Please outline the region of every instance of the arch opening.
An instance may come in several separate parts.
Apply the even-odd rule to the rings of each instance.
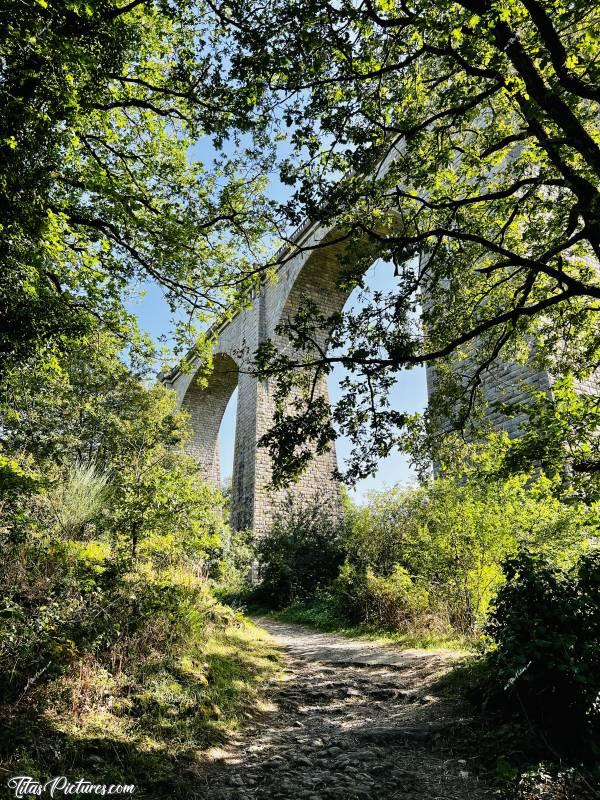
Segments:
[[[199,462],[204,479],[216,486],[221,486],[221,464],[219,434],[224,414],[237,387],[239,371],[237,363],[226,353],[217,353],[214,357],[212,370],[205,386],[199,386],[194,379],[191,383],[182,402],[182,408],[189,413],[193,435],[187,450]]]
[[[307,302],[324,318],[345,311],[359,311],[372,297],[375,292],[387,293],[396,289],[398,280],[393,265],[377,257],[377,253],[369,252],[370,265],[363,274],[361,285],[352,290],[340,288],[339,278],[342,261],[353,255],[334,246],[313,252],[302,266],[289,290],[279,321],[291,321]],[[399,483],[413,483],[417,474],[411,469],[408,458],[395,449],[391,454],[380,460],[377,470],[369,477],[358,482],[351,493],[359,502],[368,491]],[[427,391],[426,368],[399,371],[389,399],[391,406],[411,413],[424,411],[427,406]],[[316,457],[300,481],[299,492],[310,494],[314,485],[319,493],[326,482],[325,469],[331,474],[337,466],[343,472],[353,445],[348,437],[340,436],[336,441],[330,457]],[[343,397],[341,384],[348,373],[339,365],[321,383],[318,390],[333,406]],[[316,344],[324,351],[329,352],[328,332],[324,329],[321,336],[315,331]],[[285,337],[275,336],[278,346],[289,353],[293,346]],[[357,252],[356,257],[366,264],[365,252]],[[336,356],[344,354],[342,350],[336,352]]]
[[[220,484],[224,490],[230,493],[233,481],[235,444],[235,439],[237,427],[237,409],[239,388],[236,386],[226,406],[221,422],[218,436],[219,440],[220,466]]]
[[[358,481],[350,491],[351,498],[360,503],[370,491],[375,491],[398,484],[411,484],[417,481],[416,471],[411,467],[409,457],[395,449],[388,456],[380,458],[376,471],[371,475]],[[424,365],[396,373],[396,381],[390,391],[389,401],[392,408],[410,413],[424,412],[427,406],[428,398],[426,371]],[[349,293],[341,309],[342,312],[358,312],[365,308],[376,292],[384,294],[391,292],[397,287],[393,264],[377,258],[364,274],[362,287],[357,287]],[[343,397],[342,382],[349,376],[349,372],[341,365],[336,365],[328,377],[329,395],[333,406]],[[338,467],[343,472],[349,460],[353,444],[348,436],[340,436],[336,441],[336,451]],[[343,355],[344,349],[336,350],[335,355]]]

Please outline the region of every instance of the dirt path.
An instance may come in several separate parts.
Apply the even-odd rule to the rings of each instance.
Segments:
[[[459,656],[447,651],[397,650],[261,618],[255,621],[268,631],[285,652],[284,679],[270,685],[270,703],[239,737],[222,749],[213,749],[206,756],[198,797],[214,800],[278,799],[334,800],[396,800],[479,800],[494,796],[494,791],[478,773],[482,770],[475,755],[476,732],[462,710],[433,694],[436,681]]]

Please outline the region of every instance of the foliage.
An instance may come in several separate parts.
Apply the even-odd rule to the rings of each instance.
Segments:
[[[4,542],[7,560],[3,565],[1,579],[3,610],[0,638],[0,670],[3,677],[4,699],[20,697],[62,674],[74,664],[91,655],[101,667],[108,668],[119,661],[147,657],[150,650],[183,640],[190,635],[194,617],[194,605],[200,606],[200,586],[194,593],[161,576],[154,576],[148,571],[128,572],[102,540],[68,542],[33,536],[29,541],[12,546]]]
[[[9,2],[0,25],[0,123],[0,431],[1,545],[0,676],[9,736],[1,745],[11,765],[31,764],[31,730],[49,733],[50,744],[36,770],[83,763],[101,738],[104,757],[126,742],[136,758],[119,757],[145,776],[148,750],[180,754],[217,737],[241,715],[257,681],[272,671],[264,651],[239,637],[240,621],[211,598],[205,578],[223,550],[225,579],[239,581],[252,549],[241,536],[229,545],[220,496],[200,481],[196,465],[183,453],[188,421],[163,386],[145,386],[148,341],[139,335],[124,298],[134,284],[158,281],[172,309],[187,301],[191,317],[202,322],[239,309],[275,270],[263,255],[271,236],[307,216],[338,244],[340,298],[362,283],[365,269],[380,256],[394,273],[394,291],[372,293],[360,311],[327,315],[317,302],[282,322],[278,332],[291,340],[285,352],[265,341],[256,357],[261,376],[277,378],[275,428],[263,440],[275,457],[274,482],[285,482],[342,432],[355,442],[348,478],[369,474],[380,457],[418,441],[431,452],[441,423],[475,434],[482,420],[471,413],[485,400],[485,381],[501,358],[525,361],[565,378],[527,406],[530,424],[493,466],[475,452],[453,473],[452,456],[439,458],[441,477],[428,486],[374,498],[347,523],[319,507],[284,510],[261,545],[263,591],[275,604],[324,602],[357,620],[404,629],[447,622],[467,634],[479,627],[499,590],[490,628],[499,678],[536,718],[578,736],[598,732],[598,560],[594,551],[571,564],[597,532],[597,509],[578,504],[595,498],[597,404],[573,392],[597,367],[599,282],[598,9],[583,0],[425,1],[414,9],[399,1],[213,2],[138,0],[119,6],[110,0]],[[433,399],[423,424],[386,404],[399,370],[426,363],[436,365]],[[332,413],[314,386],[339,363],[348,370],[342,399]],[[266,177],[275,168],[292,193],[279,208],[263,199]],[[166,761],[153,789],[174,795],[174,764]],[[545,555],[508,560],[506,586],[499,563],[523,546]],[[209,359],[210,337],[200,337],[192,351]],[[568,507],[563,477],[575,474]],[[311,245],[287,247],[283,261]],[[537,461],[550,477],[528,470]],[[23,712],[35,725],[16,725]]]
[[[143,548],[145,554],[162,561],[185,556],[190,562],[200,563],[219,542],[220,534],[226,525],[218,491],[200,481],[198,465],[190,456],[168,450],[162,446],[147,446],[132,452],[129,462],[121,467],[112,493],[113,503],[107,515],[107,521],[119,541],[135,556],[139,546]]]
[[[229,534],[222,495],[200,479],[199,467],[182,449],[190,434],[187,415],[177,410],[174,394],[161,386],[147,386],[140,362],[124,363],[118,338],[99,329],[78,339],[78,349],[31,355],[23,365],[10,367],[11,385],[3,385],[0,470],[3,494],[0,542],[4,555],[0,571],[0,708],[5,724],[0,746],[1,762],[22,775],[67,774],[76,768],[107,782],[134,782],[144,791],[163,791],[174,797],[189,797],[192,778],[182,767],[193,764],[196,749],[224,739],[257,699],[260,683],[275,671],[277,658],[244,619],[216,601],[207,579],[215,554]]]
[[[270,535],[259,543],[263,594],[278,607],[299,603],[325,609],[343,624],[357,624],[409,634],[426,631],[436,635],[472,636],[480,634],[494,597],[504,581],[502,561],[525,546],[546,557],[559,568],[569,568],[592,544],[598,529],[598,508],[575,502],[564,504],[557,495],[555,482],[542,475],[523,474],[499,476],[498,471],[505,449],[496,454],[480,446],[469,446],[470,462],[456,457],[456,465],[447,464],[445,474],[421,487],[397,487],[370,494],[364,506],[347,508],[345,526],[331,530],[331,518],[316,507],[304,512],[290,507],[281,514]]]
[[[212,556],[213,565],[211,575],[217,595],[234,602],[247,595],[253,590],[252,579],[257,561],[256,543],[254,532],[250,530],[227,530],[222,537],[220,547],[213,551]]]
[[[594,771],[590,774],[580,768],[574,767],[565,767],[559,764],[546,761],[526,770],[514,780],[516,769],[509,769],[509,776],[512,772],[513,784],[510,794],[511,800],[535,800],[547,796],[562,798],[576,798],[580,800],[593,800],[597,794],[596,790],[598,773]]]
[[[283,353],[266,341],[256,362],[265,375],[280,377],[275,428],[263,440],[274,456],[276,483],[303,469],[314,444],[323,450],[340,433],[355,442],[348,479],[369,475],[379,458],[396,447],[407,448],[416,420],[386,404],[399,370],[418,364],[437,362],[436,392],[426,424],[430,434],[442,419],[464,429],[491,366],[499,358],[533,359],[536,365],[585,379],[597,365],[597,330],[592,321],[598,296],[598,115],[596,10],[581,0],[567,6],[558,0],[514,0],[501,6],[489,0],[427,1],[416,10],[394,2],[271,2],[267,6],[236,0],[225,8],[202,2],[131,2],[122,6],[99,0],[77,6],[61,0],[9,4],[0,32],[3,69],[0,163],[2,283],[0,287],[2,375],[36,355],[50,367],[59,352],[75,353],[97,323],[144,348],[122,296],[136,282],[159,281],[172,308],[189,300],[194,320],[238,309],[275,266],[264,259],[264,243],[305,216],[329,229],[342,252],[341,294],[362,283],[365,268],[379,255],[394,269],[395,290],[372,293],[362,310],[328,317],[320,307],[299,309],[298,318],[281,321],[294,346]],[[330,421],[328,405],[309,388],[338,362],[348,369],[344,394]],[[275,167],[292,195],[277,207],[263,198],[265,178]],[[314,352],[315,329],[326,329],[328,350]],[[194,347],[210,361],[207,337],[200,337]],[[298,387],[296,366],[305,366],[310,374]],[[577,461],[584,473],[591,460]]]
[[[525,404],[502,405],[504,412],[512,415],[525,412],[527,417],[522,434],[512,442],[506,456],[505,471],[521,471],[526,465],[536,461],[547,474],[563,479],[562,488],[564,495],[580,497],[591,503],[600,500],[600,443],[597,433],[600,426],[600,396],[593,386],[579,388],[571,376],[566,376],[553,383],[551,393],[535,392]]]
[[[332,587],[332,594],[340,615],[354,622],[362,623],[370,627],[406,632],[417,629],[424,630],[431,626],[428,614],[430,607],[429,593],[423,582],[412,578],[405,568],[396,563],[388,575],[376,575],[370,566],[364,572],[347,562],[342,567]]]
[[[3,550],[6,556],[0,572],[0,594],[2,601],[0,628],[0,672],[5,692],[14,699],[61,675],[83,659],[90,658],[101,668],[115,671],[117,663],[138,659],[144,661],[193,637],[198,638],[205,624],[212,619],[210,609],[214,604],[202,575],[202,555],[207,544],[213,541],[212,517],[208,514],[199,516],[193,528],[182,526],[182,541],[153,528],[147,531],[138,558],[134,560],[120,548],[121,535],[115,530],[86,529],[88,506],[79,507],[80,496],[69,501],[69,485],[53,490],[65,500],[63,509],[55,507],[54,527],[47,525],[45,497],[37,508],[43,509],[39,525],[30,527],[27,535],[16,540],[8,534],[3,535]],[[197,507],[206,499],[213,514],[216,498],[212,492],[207,499],[200,494],[194,501]],[[103,503],[102,512],[108,518],[109,495],[94,496],[94,501]],[[172,489],[169,502],[176,506],[179,498]],[[170,530],[177,530],[178,518],[175,510]]]
[[[133,321],[123,302],[124,290],[134,282],[158,281],[174,311],[176,304],[188,302],[194,316],[211,313],[239,297],[250,285],[260,236],[269,228],[269,208],[262,198],[264,167],[260,158],[254,163],[249,139],[242,164],[231,146],[226,156],[222,146],[232,115],[230,106],[218,100],[221,75],[218,61],[224,57],[218,29],[211,26],[203,5],[181,0],[176,3],[98,0],[77,4],[61,0],[22,3],[8,0],[0,29],[0,50],[3,66],[0,159],[0,256],[3,266],[0,288],[2,369],[48,347],[72,350],[74,341],[94,328],[99,318],[108,329],[136,339]],[[202,137],[214,137],[214,154],[206,167],[192,145]]]
[[[500,590],[486,630],[497,646],[490,658],[498,690],[504,689],[504,703],[507,697],[520,706],[565,746],[596,757],[600,720],[598,702],[600,687],[600,558],[597,550],[583,556],[570,572],[560,572],[542,557],[522,551],[504,563],[507,582]]]
[[[415,6],[394,0],[308,2],[235,0],[214,10],[231,41],[225,73],[233,102],[255,122],[286,137],[288,146],[280,148],[279,175],[292,192],[283,209],[294,225],[307,218],[330,233],[329,240],[341,254],[340,299],[362,282],[367,266],[381,256],[395,282],[392,291],[367,292],[361,309],[331,315],[324,298],[281,321],[280,332],[294,344],[283,352],[273,341],[263,344],[257,361],[265,376],[280,380],[276,426],[263,441],[273,455],[276,482],[283,483],[306,465],[293,455],[310,443],[322,447],[340,434],[351,437],[355,449],[346,474],[348,481],[371,474],[380,456],[405,443],[413,420],[385,402],[401,370],[426,363],[436,365],[435,399],[428,420],[434,431],[441,421],[462,430],[472,424],[473,405],[485,401],[485,381],[496,363],[513,359],[583,380],[597,367],[599,339],[594,319],[600,294],[599,268],[600,149],[598,143],[598,6],[585,0],[508,0],[424,1]],[[326,402],[310,388],[339,363],[349,371],[331,421]],[[290,242],[283,261],[314,247],[305,237],[299,245]]]
[[[5,600],[2,662],[8,691],[21,691],[32,682],[54,677],[90,652],[103,667],[118,643],[137,638],[139,629],[155,618],[156,625],[177,635],[177,620],[167,621],[176,608],[181,621],[191,614],[196,590],[169,584],[168,569],[186,569],[199,580],[209,551],[216,545],[225,526],[219,493],[199,480],[198,466],[182,449],[189,434],[186,415],[177,410],[174,395],[161,386],[145,387],[140,375],[120,361],[118,339],[96,330],[93,335],[81,338],[79,351],[60,353],[51,361],[33,356],[28,364],[10,369],[14,380],[2,398],[3,424],[1,434],[4,448],[2,478],[7,490],[3,529],[7,561],[3,564],[2,593]],[[198,594],[197,607],[207,604]]]
[[[94,464],[76,464],[69,468],[63,480],[49,491],[45,498],[52,516],[54,517],[63,538],[85,539],[85,529],[88,524],[95,521],[103,508],[108,477],[106,474],[99,474]]]
[[[0,449],[0,532],[9,534],[14,538],[18,538],[22,530],[27,528],[29,517],[26,500],[41,490],[43,483],[41,477],[34,468],[31,459],[24,456],[12,457],[5,455]]]
[[[167,791],[172,797],[188,797],[197,776],[186,769],[193,764],[198,749],[220,741],[237,726],[258,698],[261,683],[277,669],[277,658],[253,627],[214,600],[205,582],[181,564],[158,570],[142,560],[129,570],[107,544],[96,541],[62,543],[37,540],[21,546],[8,546],[0,577],[3,599],[0,632],[1,707],[4,721],[0,750],[3,765],[16,773],[37,776],[92,770],[99,782],[135,782],[139,791]]]
[[[27,452],[38,463],[53,463],[67,467],[74,463],[94,463],[98,470],[109,473],[120,470],[128,461],[131,453],[145,446],[163,445],[176,447],[185,442],[189,434],[186,416],[176,410],[174,401],[169,392],[160,385],[146,386],[147,362],[138,359],[127,365],[122,340],[98,327],[76,340],[74,352],[51,352],[31,358],[7,372],[7,383],[0,385],[0,411],[3,423],[0,438],[9,452]]]
[[[347,547],[348,559],[365,581],[369,569],[381,577],[391,576],[399,566],[417,582],[417,586],[426,587],[430,599],[429,612],[444,617],[459,631],[468,632],[483,622],[491,599],[503,580],[500,565],[505,556],[516,551],[520,544],[526,544],[549,555],[556,563],[570,563],[594,532],[595,511],[589,511],[583,506],[564,506],[554,495],[552,482],[543,476],[534,481],[527,474],[514,475],[506,479],[495,479],[478,464],[471,468],[469,478],[464,475],[441,477],[422,488],[388,490],[372,495],[364,508],[356,510]]]
[[[146,555],[164,561],[185,556],[198,564],[217,543],[226,523],[218,492],[201,482],[197,463],[182,451],[190,435],[187,415],[177,409],[174,394],[160,385],[145,386],[140,369],[136,371],[122,363],[116,337],[97,331],[80,340],[78,351],[55,357],[51,365],[45,358],[32,358],[26,365],[10,370],[11,384],[5,389],[1,405],[4,423],[0,436],[8,452],[25,451],[46,472],[49,486],[44,500],[36,501],[47,510],[45,524],[51,528],[56,522],[68,529],[80,528],[91,518],[130,554],[135,556],[138,546],[151,536]]]
[[[294,504],[290,497],[287,504],[276,514],[271,530],[258,543],[257,548],[261,578],[260,595],[277,606],[284,606],[297,601],[308,600],[321,588],[325,587],[335,578],[343,560],[344,521],[321,503],[315,501],[311,504]]]

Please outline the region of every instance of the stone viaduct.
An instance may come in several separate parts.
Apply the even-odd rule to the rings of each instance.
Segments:
[[[237,529],[250,528],[259,533],[267,529],[283,494],[269,490],[271,471],[270,456],[265,449],[257,447],[257,442],[270,427],[273,411],[273,387],[269,381],[259,381],[252,373],[252,358],[260,342],[270,339],[281,349],[291,347],[275,330],[281,320],[292,317],[304,301],[311,300],[324,317],[341,310],[349,295],[339,289],[337,278],[340,252],[337,245],[326,245],[330,232],[317,224],[306,224],[297,231],[288,245],[278,253],[281,265],[277,282],[265,284],[253,300],[252,306],[214,329],[214,368],[205,387],[200,389],[195,379],[198,367],[183,372],[176,369],[162,378],[163,382],[175,390],[180,405],[190,413],[194,438],[189,450],[198,460],[208,481],[220,484],[219,429],[227,404],[237,386],[238,390],[232,485],[232,524]],[[299,481],[293,485],[293,495],[303,501],[317,497],[326,502],[341,505],[340,487],[333,474],[337,456],[333,447],[328,453],[315,457]],[[484,387],[489,398],[515,399],[519,396],[524,380],[541,388],[549,387],[549,379],[546,373],[532,373],[525,365],[499,364]],[[492,420],[496,426],[511,429],[518,427],[520,419],[506,420],[498,416]],[[428,392],[432,392],[433,374],[428,370],[427,378]],[[319,389],[327,397],[327,387],[324,379]]]

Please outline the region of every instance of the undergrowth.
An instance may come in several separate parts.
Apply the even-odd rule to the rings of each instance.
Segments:
[[[58,775],[85,776],[99,783],[134,783],[138,795],[155,798],[187,798],[198,780],[202,750],[222,742],[250,716],[259,699],[262,685],[278,671],[278,655],[262,632],[242,616],[226,615],[187,641],[175,656],[158,654],[131,670],[110,672],[91,658],[79,660],[63,675],[23,701],[0,707],[4,725],[0,743],[0,758],[4,775],[27,775],[39,779]]]
[[[252,608],[253,613],[263,613],[281,621],[307,625],[319,630],[355,638],[393,644],[408,648],[439,649],[447,649],[463,651],[477,650],[480,645],[479,639],[462,635],[451,629],[444,631],[417,629],[413,631],[396,631],[364,624],[351,624],[337,616],[327,604],[310,606],[294,605],[279,610]]]

